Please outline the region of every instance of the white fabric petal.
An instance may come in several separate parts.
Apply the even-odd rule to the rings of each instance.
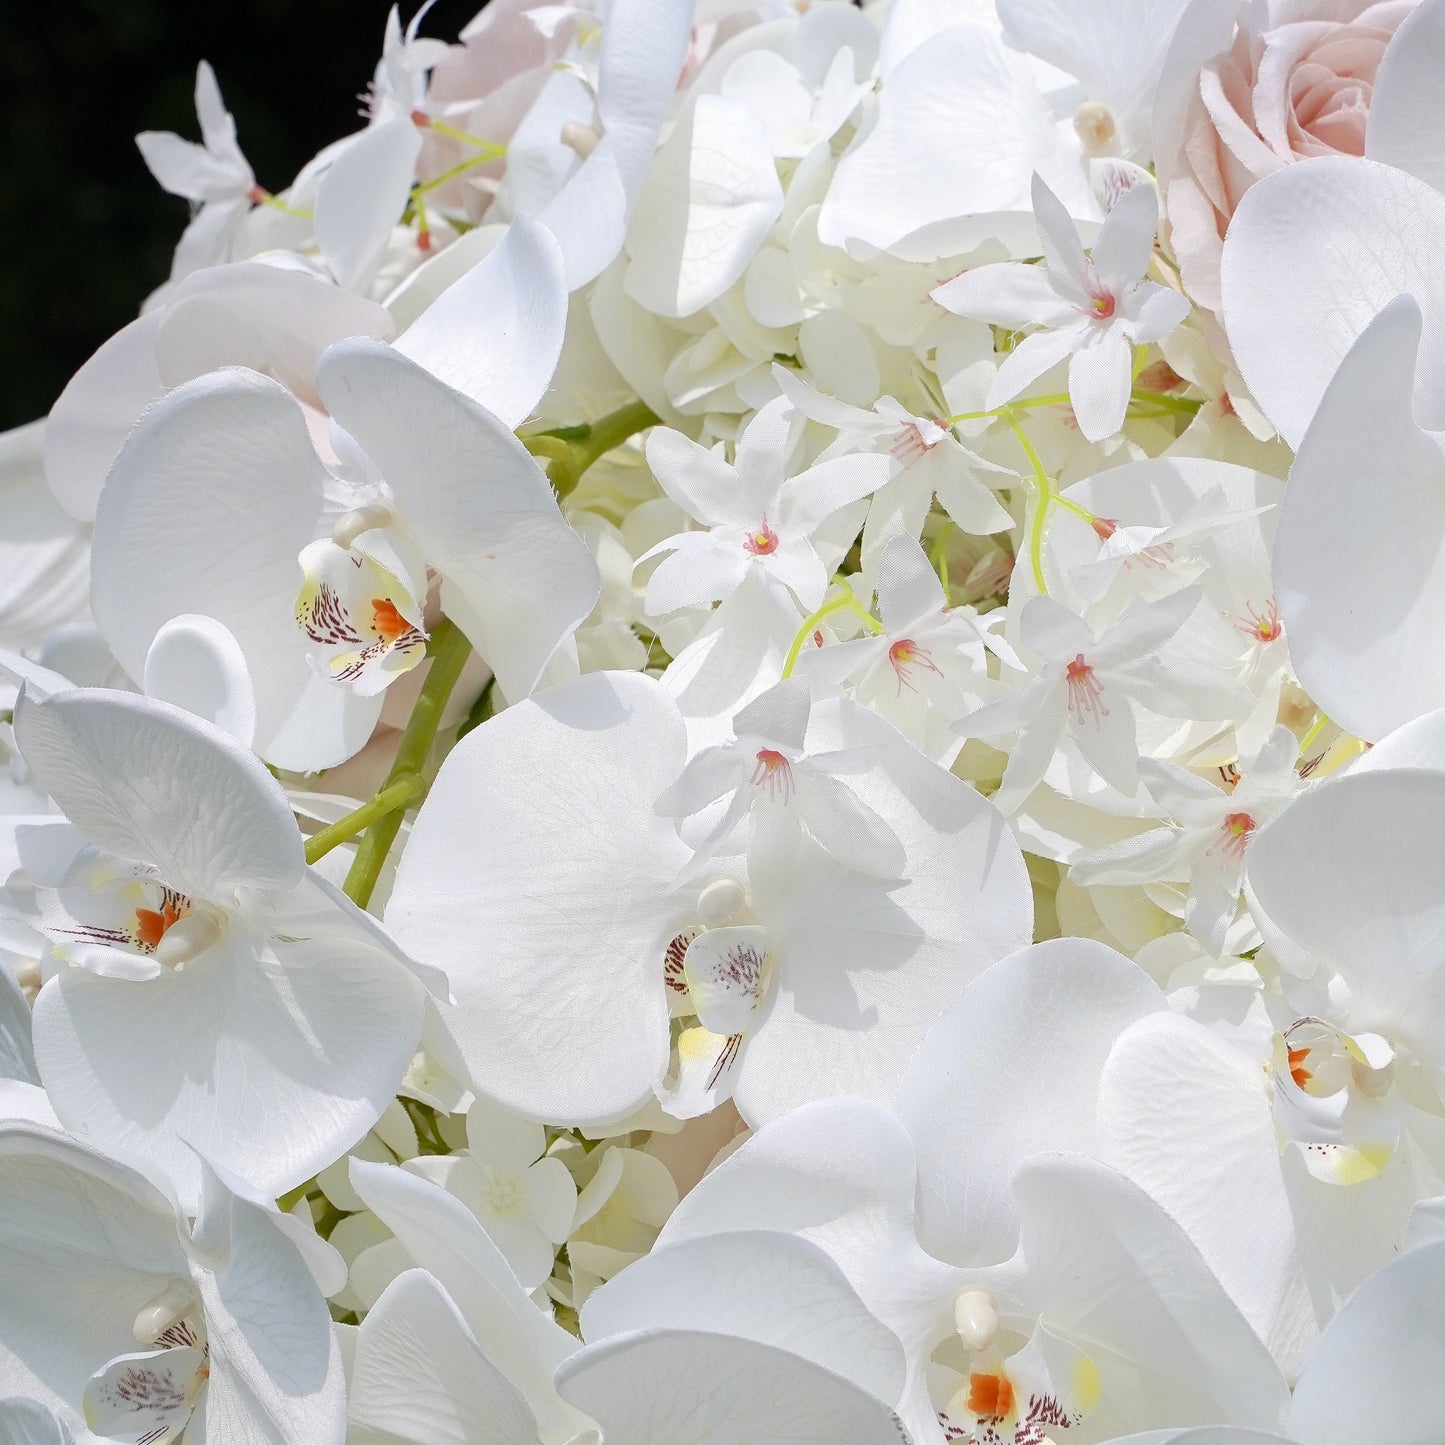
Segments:
[[[12,1396],[0,1400],[0,1445],[74,1445],[74,1437],[68,1425],[60,1418],[34,1400]]]
[[[552,1383],[554,1370],[577,1349],[577,1341],[534,1305],[477,1219],[445,1190],[398,1167],[353,1160],[350,1166],[351,1182],[366,1204],[406,1248],[411,1257],[434,1278],[445,1281],[447,1291],[485,1357],[524,1398],[541,1426],[544,1439],[569,1440],[590,1423],[558,1398]]]
[[[207,1437],[214,1441],[233,1440],[239,1445],[341,1445],[346,1433],[345,1380],[328,1309],[297,1249],[267,1211],[232,1195],[226,1224],[227,1258],[213,1271],[195,1272],[205,1312],[210,1372],[203,1404]]]
[[[563,518],[544,473],[513,434],[494,416],[381,343],[360,339],[332,346],[318,365],[318,386],[333,416],[361,445],[389,482],[410,533],[429,564],[444,576],[457,609],[455,618],[491,668],[509,701],[527,696],[554,654],[592,610],[600,591],[600,576],[589,548]]]
[[[1367,121],[1365,152],[1367,157],[1407,172],[1445,193],[1445,128],[1437,102],[1436,80],[1445,64],[1445,9],[1440,0],[1422,0],[1403,19],[1386,48],[1375,77]]]
[[[754,912],[769,931],[777,980],[767,1017],[748,1042],[734,1096],[740,1111],[752,1124],[775,1118],[789,1108],[832,1091],[891,1098],[906,1062],[941,1009],[986,968],[1028,941],[1033,913],[1020,857],[998,812],[971,789],[920,754],[875,713],[850,702],[828,701],[814,706],[809,751],[876,747],[876,765],[848,781],[859,797],[894,829],[907,859],[902,881],[871,878],[842,869],[831,855],[805,842],[793,878],[752,877]]]
[[[671,318],[690,315],[720,296],[743,274],[783,209],[783,194],[766,134],[757,118],[739,103],[719,95],[701,95],[659,151],[637,203],[627,239],[628,265],[623,282],[627,294],[654,314]]]
[[[188,612],[214,617],[231,631],[249,662],[257,706],[255,746],[262,758],[278,766],[307,770],[335,765],[359,751],[372,731],[382,699],[360,699],[312,671],[294,611],[301,578],[297,556],[320,533],[330,479],[315,454],[300,409],[284,388],[253,373],[228,369],[178,388],[143,417],[116,460],[97,508],[93,573],[93,603],[97,624],[126,672],[140,679],[153,637],[168,620]]]
[[[1090,1154],[1098,1153],[1094,1115],[1099,1080],[1114,1041],[1134,1020],[1165,1009],[1164,995],[1142,969],[1105,946],[1086,939],[1068,938],[1035,945],[998,963],[974,981],[940,1019],[913,1060],[899,1090],[898,1114],[912,1137],[918,1162],[919,1240],[934,1255],[960,1265],[994,1264],[1010,1256],[1017,1243],[1017,1220],[1011,1194],[1014,1171],[1030,1155],[1056,1150]]]
[[[1289,638],[1291,663],[1313,697],[1341,725],[1370,741],[1445,703],[1445,663],[1437,642],[1445,617],[1445,564],[1440,555],[1445,532],[1445,494],[1440,485],[1445,449],[1440,437],[1422,431],[1412,416],[1411,393],[1428,363],[1418,307],[1403,297],[1370,323],[1346,355],[1301,443],[1281,508],[1274,558],[1274,576]],[[1337,563],[1349,558],[1351,587],[1341,588]],[[1358,606],[1360,595],[1378,598],[1372,606]]]
[[[1257,1060],[1231,1047],[1200,1023],[1163,1011],[1126,1030],[1112,1049],[1096,1091],[1103,1155],[1180,1220],[1219,1279],[1290,1377],[1295,1377],[1328,1314],[1330,1301],[1311,1302],[1301,1221],[1296,1221],[1270,1108],[1270,1082]]]
[[[1075,326],[1059,330],[1042,330],[1024,338],[1003,359],[991,383],[985,401],[990,409],[1003,405],[1021,395],[1027,388],[1061,362],[1075,353],[1084,340],[1082,333]]]
[[[1003,262],[967,269],[932,292],[932,299],[949,312],[1017,330],[1035,326],[1058,326],[1074,318],[1077,314],[1055,289],[1045,266]]]
[[[559,1368],[556,1385],[564,1398],[599,1422],[606,1436],[633,1445],[754,1445],[765,1438],[774,1445],[897,1445],[901,1427],[890,1407],[848,1380],[794,1354],[746,1339],[697,1331],[657,1330],[614,1337],[583,1349]]]
[[[44,988],[36,1004],[35,1052],[42,1079],[62,1121],[77,1137],[98,1139],[159,1162],[190,1201],[198,1195],[200,1176],[196,1151],[277,1198],[327,1165],[375,1123],[392,1099],[418,1044],[422,1017],[421,988],[391,958],[357,947],[351,938],[318,936],[259,947],[243,923],[231,922],[221,940],[182,969],[164,969],[148,983],[103,978],[81,969],[65,970]]]
[[[1091,258],[1100,279],[1108,291],[1116,295],[1143,279],[1151,260],[1159,212],[1157,194],[1151,184],[1141,184],[1126,192],[1113,207],[1106,218],[1091,252]],[[1173,8],[1160,5],[1158,9]]]
[[[322,175],[316,194],[313,223],[318,247],[333,275],[344,289],[361,289],[379,261],[392,230],[404,211],[422,146],[422,136],[408,115],[368,128],[350,141]]]
[[[21,697],[16,710],[16,738],[36,778],[76,825],[107,850],[134,861],[156,865],[165,883],[186,893],[221,902],[241,887],[284,888],[299,882],[304,868],[303,845],[284,791],[255,757],[223,731],[168,704],[106,689],[82,689],[39,699]]]
[[[1319,1342],[1297,1385],[1288,1421],[1292,1437],[1316,1445],[1351,1445],[1364,1438],[1399,1441],[1401,1445],[1426,1445],[1438,1436],[1440,1417],[1438,1364],[1445,1358],[1445,1338],[1437,1302],[1445,1282],[1445,1241],[1420,1246],[1382,1268],[1346,1302]]]
[[[537,1421],[525,1398],[481,1350],[457,1308],[440,1284],[423,1270],[409,1270],[391,1283],[367,1314],[357,1335],[348,1410],[353,1424],[386,1433],[386,1437],[416,1445],[468,1445],[480,1437],[499,1445],[538,1445]]]
[[[8,967],[0,966],[0,1080],[13,1080],[35,1085],[39,1084],[31,1039],[32,1025],[31,1006]]]
[[[1090,441],[1102,441],[1118,433],[1123,427],[1130,397],[1132,347],[1117,326],[1090,335],[1088,343],[1073,353],[1068,372],[1070,401],[1082,434]]]
[[[46,1127],[7,1121],[0,1129],[0,1265],[6,1284],[0,1295],[0,1394],[23,1393],[63,1413],[78,1426],[78,1408],[88,1377],[106,1361],[138,1348],[131,1329],[137,1312],[151,1302],[168,1279],[191,1277],[174,1208],[156,1186],[132,1169]]]
[[[655,1249],[589,1296],[581,1315],[583,1338],[589,1343],[643,1329],[692,1329],[752,1340],[786,1350],[841,1375],[883,1400],[896,1400],[904,1383],[904,1354],[896,1337],[868,1312],[837,1266],[822,1249],[795,1235],[767,1230],[712,1234]]]
[[[682,720],[662,687],[650,678],[623,674],[591,674],[515,705],[466,736],[448,757],[413,827],[388,906],[386,923],[407,951],[447,969],[458,1005],[445,1013],[476,1083],[500,1102],[532,1117],[601,1120],[619,1117],[649,1098],[666,1067],[669,1048],[663,950],[685,921],[665,891],[690,857],[671,824],[655,815],[654,800],[681,770],[686,750]]]
[[[395,349],[499,418],[507,428],[516,428],[533,412],[551,381],[561,350],[567,315],[567,297],[562,254],[549,230],[524,215],[512,221],[499,245],[442,293],[396,340]]]
[[[655,156],[658,135],[674,96],[692,37],[692,7],[667,0],[615,0],[606,13],[597,69],[597,108],[603,139],[538,216],[558,238],[566,259],[568,290],[575,290],[601,273],[616,258]]]
[[[1288,166],[1248,188],[1230,225],[1222,262],[1224,317],[1231,347],[1250,391],[1289,445],[1297,449],[1331,379],[1351,345],[1377,313],[1402,292],[1414,295],[1425,317],[1425,335],[1413,392],[1423,425],[1445,428],[1445,291],[1438,238],[1445,236],[1445,195],[1402,171],[1357,158],[1319,157]]]
[[[170,620],[156,634],[147,653],[142,680],[144,691],[152,698],[175,705],[216,726],[249,750],[255,731],[255,698],[245,657],[231,631],[213,618],[187,613]]]
[[[1062,135],[1037,89],[1027,59],[1004,46],[994,27],[967,21],[943,29],[897,64],[883,88],[876,125],[840,161],[818,217],[818,235],[825,245],[889,251],[914,260],[964,252],[997,231],[997,212],[1031,212],[1030,183],[1036,170],[1054,187],[1072,213],[1091,218],[1098,213],[1077,158],[1077,140]],[[972,235],[958,225],[959,218],[988,217]],[[951,227],[945,240],[929,239],[927,228]],[[937,164],[940,154],[950,157],[947,167]]]

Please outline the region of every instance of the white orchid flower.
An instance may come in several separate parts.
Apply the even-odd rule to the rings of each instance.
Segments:
[[[1172,764],[1145,758],[1138,764],[1145,788],[1165,815],[1166,826],[1147,829],[1119,842],[1083,851],[1074,862],[1070,876],[1081,885],[1139,883],[1170,879],[1188,883],[1185,923],[1209,954],[1220,955],[1237,912],[1249,847],[1258,830],[1301,791],[1299,741],[1286,727],[1276,727],[1257,756],[1229,791]]]
[[[40,1076],[67,1129],[159,1162],[190,1201],[201,1185],[197,1155],[277,1195],[309,1178],[373,1124],[390,1101],[414,1053],[421,1030],[423,990],[415,972],[375,922],[305,867],[301,839],[284,792],[256,758],[225,733],[167,704],[99,688],[19,699],[16,738],[33,773],[78,829],[78,842],[41,851],[28,869],[28,901],[19,918],[44,936],[59,967],[36,1001],[34,1046]]]
[[[869,495],[887,480],[890,461],[881,454],[853,453],[817,463],[792,477],[784,474],[790,401],[780,397],[756,415],[738,441],[733,464],[669,428],[654,428],[647,440],[648,463],[662,488],[689,515],[707,530],[680,532],[645,552],[638,562],[669,553],[648,579],[644,607],[651,616],[662,616],[679,608],[728,599],[754,571],[777,593],[790,594],[807,613],[822,605],[829,574],[814,538],[835,513]]]
[[[1142,1191],[1108,1168],[1077,1156],[1046,1153],[1024,1158],[1010,1179],[1020,1245],[1004,1263],[973,1264],[975,1240],[943,1226],[924,1249],[918,1240],[913,1146],[898,1120],[881,1105],[841,1097],[808,1105],[764,1128],[718,1166],[686,1197],[661,1236],[661,1246],[739,1228],[797,1231],[832,1256],[868,1308],[901,1339],[909,1376],[899,1413],[918,1445],[968,1437],[1029,1445],[1042,1437],[1104,1439],[1123,1429],[1224,1419],[1269,1428],[1281,1419],[1287,1394],[1280,1372],[1178,1225]]]
[[[458,1004],[446,1015],[477,1085],[509,1107],[534,1117],[605,1121],[624,1116],[654,1096],[672,1069],[669,997],[706,1030],[693,1038],[702,1080],[732,1088],[745,1118],[769,1118],[825,1090],[852,1087],[886,1093],[939,1006],[1027,936],[1029,906],[1019,858],[996,815],[972,790],[910,749],[884,722],[852,704],[830,701],[813,708],[804,747],[808,753],[875,748],[877,764],[849,784],[902,842],[906,869],[898,882],[857,874],[805,837],[788,878],[752,875],[729,861],[677,886],[693,852],[654,805],[687,763],[684,722],[661,684],[630,674],[598,674],[561,685],[507,710],[466,736],[446,761],[414,827],[387,910],[388,925],[409,949],[448,968]],[[547,793],[545,808],[517,780],[530,778]],[[694,1113],[719,1101],[699,1097]],[[534,1017],[525,1031],[509,1021]]]
[[[317,359],[327,346],[348,336],[367,335],[390,340],[396,328],[385,309],[298,268],[264,261],[246,261],[194,271],[167,291],[165,299],[111,337],[75,373],[49,413],[44,440],[45,477],[61,506],[79,521],[92,522],[103,481],[124,441],[144,411],[174,387],[225,365],[242,365],[280,381],[308,406],[321,406],[313,384]]]
[[[191,201],[195,214],[176,249],[172,272],[174,280],[201,268],[241,258],[232,254],[234,242],[255,198],[256,179],[238,144],[233,117],[225,109],[214,72],[204,60],[198,66],[194,101],[204,140],[201,146],[168,132],[142,132],[135,139],[148,168],[166,191]]]
[[[280,1215],[236,1194],[209,1172],[198,1219],[190,1225],[161,1185],[136,1169],[44,1126],[7,1121],[0,1126],[0,1261],[7,1285],[0,1303],[0,1395],[24,1393],[83,1436],[164,1445],[201,1432],[247,1445],[340,1445],[345,1433],[345,1382],[328,1312],[312,1268],[334,1286],[339,1263],[321,1239],[285,1229]]]
[[[509,698],[526,696],[553,655],[592,609],[601,586],[595,564],[583,540],[565,523],[544,474],[512,432],[551,375],[545,349],[561,336],[560,262],[546,233],[518,222],[493,266],[477,268],[422,315],[394,349],[362,338],[336,344],[321,357],[316,388],[346,435],[337,438],[351,481],[323,466],[308,432],[306,416],[286,390],[247,371],[225,370],[180,388],[148,413],[125,446],[107,482],[96,521],[101,543],[93,591],[97,620],[123,667],[137,677],[156,631],[177,613],[198,612],[226,624],[242,649],[256,685],[256,749],[275,765],[309,771],[342,762],[364,746],[382,709],[382,690],[425,655],[428,568],[442,575],[441,605],[483,655]],[[495,338],[497,351],[474,356],[459,346],[459,331],[483,304],[488,280],[512,293],[474,341]],[[438,379],[438,373],[496,400],[500,417]],[[534,341],[544,350],[508,375],[501,361]],[[217,434],[236,438],[233,446],[216,448]]]
[[[733,719],[734,739],[704,749],[689,760],[680,777],[656,801],[657,812],[680,821],[707,811],[727,798],[727,805],[702,839],[684,877],[702,872],[716,853],[730,851],[723,846],[748,822],[747,856],[750,874],[786,876],[794,865],[803,832],[847,868],[885,878],[898,878],[904,867],[903,848],[892,828],[854,793],[843,779],[872,766],[876,759],[864,750],[812,755],[806,751],[806,735],[812,703],[807,682],[793,677],[764,692]]]
[[[1035,381],[1067,357],[1069,397],[1082,434],[1091,441],[1103,441],[1122,429],[1130,399],[1134,346],[1159,341],[1183,321],[1191,309],[1184,295],[1145,278],[1151,261],[1159,204],[1153,186],[1138,185],[1123,195],[1107,217],[1087,257],[1073,221],[1054,191],[1035,173],[1031,192],[1045,263],[1042,267],[1003,262],[967,270],[933,292],[934,299],[947,310],[1014,330],[1033,329],[1004,360],[989,388],[985,405],[995,409],[1019,396]]]
[[[1014,524],[992,488],[978,473],[993,474],[1001,486],[1016,483],[1015,474],[981,457],[960,442],[945,419],[914,415],[891,397],[881,396],[871,409],[860,408],[815,390],[789,369],[775,364],[772,375],[799,413],[840,433],[824,456],[867,448],[886,449],[893,459],[892,475],[874,498],[865,527],[863,549],[865,570],[876,565],[874,558],[895,531],[917,539],[935,497],[946,513],[962,530],[980,536],[1008,530]]]
[[[953,720],[980,707],[1000,689],[988,676],[985,649],[996,654],[1008,667],[1024,667],[1008,641],[996,629],[1005,619],[1002,609],[985,619],[968,606],[948,607],[940,579],[920,545],[908,536],[893,536],[882,547],[877,561],[877,599],[883,632],[805,650],[798,656],[797,675],[809,679],[817,689],[825,681],[835,688],[848,687],[849,694],[890,721],[920,750],[947,765],[962,744],[950,726]]]
[[[1229,718],[1241,702],[1241,690],[1222,674],[1190,664],[1160,662],[1157,652],[1181,629],[1201,599],[1198,586],[1181,589],[1157,601],[1133,606],[1115,625],[1097,636],[1080,616],[1048,596],[1034,596],[1022,607],[1019,628],[1022,645],[1041,659],[1037,673],[1010,696],[985,706],[954,723],[962,737],[991,737],[1018,733],[996,800],[1007,813],[1017,808],[1043,777],[1056,750],[1066,736],[1103,780],[1129,797],[1139,788],[1139,754],[1134,703],[1163,716]]]

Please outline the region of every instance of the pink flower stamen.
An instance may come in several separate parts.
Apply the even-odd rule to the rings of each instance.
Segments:
[[[781,753],[773,749],[763,748],[756,753],[756,765],[750,780],[756,786],[767,786],[770,799],[777,800],[780,793],[785,804],[790,801],[796,788],[790,761]]]
[[[765,513],[760,527],[747,535],[744,540],[744,549],[753,556],[764,556],[773,554],[780,544],[780,539],[776,531],[769,524]]]
[[[1075,724],[1081,726],[1088,720],[1099,726],[1101,718],[1109,715],[1109,709],[1102,704],[1103,685],[1094,670],[1081,653],[1065,666],[1068,692],[1068,711]]]
[[[1257,611],[1251,602],[1246,604],[1247,618],[1230,613],[1224,614],[1237,630],[1253,641],[1266,644],[1278,640],[1283,630],[1277,601],[1271,596],[1266,602],[1262,611]]]
[[[1244,811],[1226,815],[1220,826],[1220,835],[1206,851],[1206,856],[1212,856],[1218,851],[1236,860],[1243,858],[1250,838],[1257,826],[1252,816]]]
[[[942,673],[927,650],[920,648],[912,639],[903,638],[893,642],[888,651],[888,658],[897,680],[897,691],[899,696],[905,687],[912,691],[918,690],[909,675],[910,669],[919,667],[941,677]]]

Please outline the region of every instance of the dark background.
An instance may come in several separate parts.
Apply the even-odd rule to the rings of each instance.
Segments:
[[[135,316],[141,300],[169,274],[171,252],[187,221],[187,203],[163,192],[148,173],[132,140],[140,130],[170,130],[199,141],[193,98],[196,63],[209,59],[237,125],[240,144],[262,186],[280,190],[321,146],[360,127],[359,104],[380,54],[388,0],[232,0],[222,4],[175,0],[15,0],[0,7],[0,350],[0,430],[44,415],[72,373],[106,338]],[[424,34],[454,41],[483,0],[438,0],[421,27]]]

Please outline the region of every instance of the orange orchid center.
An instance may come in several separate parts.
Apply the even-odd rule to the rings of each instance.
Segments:
[[[140,945],[148,950],[154,950],[171,927],[190,910],[175,899],[167,898],[159,911],[143,908],[135,909],[137,939]]]
[[[383,597],[371,599],[374,626],[384,640],[391,643],[411,630],[413,625],[405,619],[391,600]]]
[[[1313,1076],[1312,1071],[1304,1067],[1304,1062],[1311,1051],[1307,1046],[1298,1048],[1287,1048],[1287,1054],[1289,1070],[1293,1081],[1303,1091]]]
[[[981,1419],[988,1420],[1001,1420],[1012,1411],[1014,1403],[1014,1392],[1011,1382],[1002,1373],[971,1373],[969,1379],[968,1410]]]

